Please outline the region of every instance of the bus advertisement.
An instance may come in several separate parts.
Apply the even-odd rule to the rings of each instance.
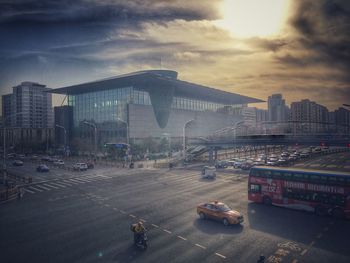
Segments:
[[[273,205],[290,208],[314,212],[319,215],[331,215],[338,218],[350,218],[350,173],[327,171],[308,170],[304,169],[284,168],[257,166],[250,169],[248,185],[248,199],[251,201],[268,205]]]

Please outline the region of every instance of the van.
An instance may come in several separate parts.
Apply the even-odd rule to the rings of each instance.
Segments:
[[[212,166],[204,166],[202,170],[202,178],[205,179],[215,179],[216,177],[216,168]]]

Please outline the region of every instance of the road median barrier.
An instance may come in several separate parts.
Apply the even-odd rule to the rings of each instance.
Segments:
[[[15,199],[17,198],[19,189],[17,188],[19,187],[15,186],[13,187],[1,190],[0,191],[0,203],[4,203]]]

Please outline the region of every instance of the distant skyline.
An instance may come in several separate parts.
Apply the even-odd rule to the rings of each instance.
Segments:
[[[0,33],[2,37],[0,44],[0,83],[1,95],[12,92],[12,87],[24,81],[37,82],[55,88],[95,80],[135,71],[156,68],[178,70],[180,79],[205,85],[223,90],[266,100],[273,93],[282,93],[288,104],[307,98],[325,106],[332,111],[350,101],[350,0],[214,0],[192,1],[175,0],[171,1],[160,0],[140,1],[122,0],[118,1],[102,0],[50,1],[9,0],[0,2]],[[63,97],[54,97],[54,104],[59,106]],[[263,105],[256,104],[260,108],[267,108]]]

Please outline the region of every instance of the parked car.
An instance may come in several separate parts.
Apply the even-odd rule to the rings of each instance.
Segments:
[[[244,220],[243,215],[239,212],[235,210],[232,209],[222,202],[215,201],[213,202],[203,203],[198,205],[197,208],[197,212],[200,218],[203,219],[211,219],[216,220],[221,222],[226,226],[232,224],[241,224]]]
[[[254,166],[253,162],[251,161],[247,161],[243,163],[242,164],[240,168],[243,170],[248,170]]]
[[[41,161],[49,161],[50,159],[50,157],[48,156],[43,156],[41,159]]]
[[[14,159],[16,156],[16,154],[14,153],[9,153],[8,155],[7,153],[7,158],[10,159]]]
[[[241,166],[245,161],[246,160],[240,159],[236,159],[234,163],[234,168],[241,168]]]
[[[65,164],[63,160],[58,160],[53,163],[53,164],[60,167],[64,166]]]
[[[202,169],[202,178],[207,179],[215,179],[216,177],[216,168],[212,166],[204,166]]]
[[[277,160],[277,165],[286,165],[288,163],[288,159],[284,158],[281,158]]]
[[[40,158],[36,155],[32,155],[30,158],[30,160],[37,160]]]
[[[307,152],[301,152],[300,155],[301,158],[305,158],[309,157],[310,154]]]
[[[77,171],[85,171],[89,168],[88,167],[86,163],[77,163],[73,165],[73,169]]]
[[[44,164],[40,164],[36,169],[37,172],[49,172],[49,167],[48,166]]]
[[[14,160],[16,161],[13,161],[12,165],[17,166],[23,166],[24,165],[23,161],[19,160]]]

